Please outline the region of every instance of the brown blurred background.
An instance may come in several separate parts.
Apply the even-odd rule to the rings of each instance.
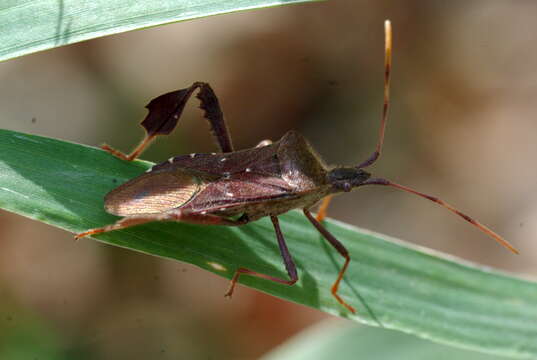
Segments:
[[[383,53],[383,20],[392,19],[394,30],[394,63],[391,112],[384,152],[373,173],[439,196],[489,225],[516,245],[523,253],[515,257],[471,226],[430,202],[388,189],[371,187],[337,198],[330,209],[331,217],[531,278],[537,277],[537,168],[534,163],[537,152],[537,3],[533,1],[380,1],[334,0],[217,16],[108,37],[0,63],[0,127],[94,145],[106,142],[128,151],[144,134],[137,124],[145,115],[144,104],[159,94],[189,85],[195,80],[210,81],[220,99],[237,148],[252,147],[264,138],[276,139],[292,128],[303,132],[330,164],[355,164],[370,154],[376,142],[382,99]],[[72,234],[8,213],[0,211],[0,336],[11,339],[0,352],[36,349],[43,359],[255,359],[296,332],[328,316],[242,287],[231,302],[223,298],[228,281],[186,264],[160,259],[86,240],[73,243]],[[196,104],[191,104],[175,134],[156,143],[143,157],[156,161],[181,153],[212,151],[216,148]]]

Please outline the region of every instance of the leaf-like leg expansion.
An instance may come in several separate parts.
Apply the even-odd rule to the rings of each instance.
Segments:
[[[215,136],[222,152],[234,152],[230,135],[218,99],[213,90],[208,83],[196,82],[190,88],[199,87],[200,89],[197,97],[200,101],[200,108],[205,111],[204,117],[209,121],[213,135]]]
[[[318,214],[317,212],[316,219],[317,221],[322,222],[326,216],[328,207],[333,197],[333,195],[329,195],[324,198],[323,199],[320,206],[319,207]]]
[[[345,258],[345,262],[343,266],[340,271],[336,280],[333,284],[331,290],[332,295],[336,298],[338,302],[354,314],[356,311],[353,307],[346,303],[337,293],[339,285],[348,266],[350,262],[350,258],[349,254],[347,250],[342,243],[338,241],[335,237],[324,228],[322,224],[317,221],[307,209],[303,209],[304,213],[308,219],[330,244]]]
[[[278,218],[275,216],[270,216],[274,226],[280,251],[282,257],[288,274],[291,280],[287,280],[279,278],[256,272],[246,268],[238,268],[230,282],[228,290],[225,295],[227,297],[231,297],[233,293],[236,283],[241,275],[249,275],[288,285],[294,285],[298,280],[297,270],[286,244],[280,228]]]
[[[232,220],[214,215],[208,214],[193,213],[189,212],[184,212],[179,209],[175,209],[165,213],[126,217],[113,224],[98,228],[91,229],[85,232],[74,235],[76,240],[83,237],[126,228],[139,225],[150,222],[159,221],[176,221],[194,224],[211,225],[217,225],[236,226],[245,224],[249,221],[247,217],[242,217],[236,220]]]
[[[168,135],[174,130],[183,111],[186,104],[195,90],[199,88],[199,92],[197,97],[200,101],[200,107],[204,112],[204,117],[209,121],[213,135],[216,137],[219,146],[222,152],[232,152],[233,148],[230,136],[217,97],[209,84],[202,82],[195,82],[189,87],[164,94],[150,101],[146,108],[150,111],[145,119],[141,122],[141,126],[146,130],[146,136],[136,148],[128,155],[112,148],[106,144],[102,146],[103,149],[122,159],[131,161],[138,157],[157,135]]]
[[[195,82],[188,88],[183,89],[164,94],[150,101],[147,106],[149,113],[141,123],[147,133],[147,137],[158,135],[166,135],[170,133],[174,130],[187,102],[190,98],[195,90],[200,89],[197,97],[200,101],[200,107],[204,112],[204,117],[209,121],[213,135],[215,136],[222,152],[232,152],[233,148],[229,134],[217,97],[209,84],[202,82]]]

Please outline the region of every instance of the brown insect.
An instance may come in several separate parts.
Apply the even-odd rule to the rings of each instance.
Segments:
[[[83,237],[155,221],[178,221],[197,224],[234,226],[242,225],[269,215],[274,226],[279,247],[289,278],[284,279],[267,275],[242,267],[237,269],[231,281],[226,296],[231,296],[240,275],[251,275],[291,286],[298,281],[297,271],[276,217],[290,210],[300,208],[311,223],[334,248],[344,257],[345,261],[331,289],[332,295],[353,314],[356,310],[338,295],[338,287],[350,262],[348,250],[331,234],[321,224],[332,195],[367,185],[377,185],[390,186],[425,198],[442,206],[466,220],[516,254],[516,249],[501,237],[485,226],[441,200],[382,178],[374,178],[364,170],[375,162],[381,154],[389,106],[389,89],[391,65],[392,38],[390,21],[385,22],[385,59],[384,100],[379,137],[376,149],[368,159],[356,166],[331,168],[326,166],[304,137],[293,131],[287,132],[278,142],[264,141],[254,148],[234,151],[218,100],[208,83],[196,82],[187,88],[162,95],[152,100],[147,106],[149,113],[141,124],[148,134],[129,156],[103,144],[103,149],[124,160],[133,161],[156,136],[169,134],[175,127],[186,103],[195,90],[199,89],[197,96],[208,120],[221,150],[218,154],[192,154],[173,157],[113,190],[105,196],[105,208],[108,213],[125,217],[111,225],[93,229],[76,235],[77,239]],[[319,214],[315,218],[309,210],[322,199]]]

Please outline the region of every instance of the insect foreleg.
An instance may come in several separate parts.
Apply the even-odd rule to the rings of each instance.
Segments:
[[[317,221],[307,209],[303,209],[304,213],[308,219],[330,244],[345,258],[345,262],[343,266],[340,271],[336,280],[333,284],[331,290],[332,295],[336,298],[339,303],[344,306],[350,311],[354,314],[356,312],[354,308],[346,303],[337,293],[339,285],[348,266],[350,262],[350,257],[347,250],[342,243],[338,241],[335,237],[324,228],[322,224]]]
[[[317,221],[322,222],[326,216],[328,207],[333,197],[333,195],[329,195],[324,198],[323,199],[319,207],[318,214],[317,212],[316,219]]]

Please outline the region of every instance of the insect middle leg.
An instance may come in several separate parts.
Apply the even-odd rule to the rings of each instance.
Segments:
[[[101,146],[102,149],[124,160],[131,161],[138,157],[157,135],[167,135],[173,131],[177,124],[186,104],[196,89],[200,89],[197,97],[200,101],[200,107],[204,112],[204,117],[209,121],[213,135],[214,135],[222,152],[233,152],[233,146],[231,140],[218,99],[213,90],[208,83],[200,82],[195,82],[189,87],[164,94],[150,101],[147,106],[149,113],[141,123],[142,127],[146,130],[146,136],[134,150],[128,155],[125,154],[105,144]]]
[[[340,242],[330,233],[323,227],[321,223],[317,221],[307,209],[303,209],[304,213],[308,219],[314,226],[333,247],[345,258],[345,262],[343,266],[339,272],[338,276],[336,280],[332,285],[331,292],[338,302],[354,314],[356,311],[353,307],[348,304],[339,296],[337,292],[341,281],[346,270],[350,262],[350,257],[348,251],[341,242]]]
[[[232,220],[214,215],[208,214],[202,215],[198,213],[186,212],[182,211],[179,208],[165,213],[126,217],[113,224],[98,228],[91,229],[85,232],[74,235],[76,240],[84,237],[126,228],[156,221],[176,221],[194,224],[211,225],[217,225],[236,226],[245,224],[249,221],[247,217],[242,217],[236,220]]]
[[[232,279],[231,279],[229,287],[225,295],[227,297],[231,297],[233,293],[236,283],[241,275],[249,275],[288,285],[294,285],[298,280],[297,270],[287,246],[279,225],[278,217],[274,216],[270,216],[274,226],[280,251],[282,257],[288,274],[290,278],[290,280],[279,278],[256,272],[246,268],[242,268],[237,269]]]

